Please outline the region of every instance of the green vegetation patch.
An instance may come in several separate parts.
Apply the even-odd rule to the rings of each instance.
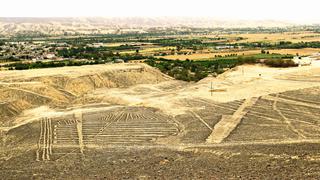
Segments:
[[[55,67],[74,66],[90,65],[97,64],[103,64],[106,62],[102,61],[74,61],[71,60],[67,61],[59,61],[41,62],[41,61],[29,63],[14,63],[6,65],[4,66],[10,69],[8,70],[25,70],[30,69],[49,68]]]
[[[161,58],[157,59],[152,58],[144,62],[149,65],[157,68],[162,72],[176,79],[186,81],[198,81],[206,77],[210,74],[215,76],[224,72],[228,69],[233,68],[240,65],[247,64],[264,64],[271,67],[292,67],[297,66],[293,61],[288,59],[293,57],[289,55],[271,54],[257,54],[257,55],[229,57],[225,57],[217,58],[210,60],[196,61],[188,60],[184,61],[176,60],[174,61]]]

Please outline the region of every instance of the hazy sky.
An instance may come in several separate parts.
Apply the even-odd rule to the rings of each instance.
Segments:
[[[298,22],[309,22],[320,23],[320,0],[246,0],[1,0],[0,17],[67,17],[71,16],[75,17],[80,16],[206,16],[229,19],[239,19],[258,20],[263,19],[286,20]]]

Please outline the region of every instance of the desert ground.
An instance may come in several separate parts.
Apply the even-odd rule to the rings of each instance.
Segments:
[[[231,69],[217,77],[208,77],[198,82],[185,82],[176,80],[145,64],[112,64],[27,70],[23,71],[0,71],[0,179],[100,179],[104,178],[109,179],[316,179],[320,178],[320,123],[320,61],[314,61],[311,66],[284,68],[271,68],[260,65],[244,65]]]

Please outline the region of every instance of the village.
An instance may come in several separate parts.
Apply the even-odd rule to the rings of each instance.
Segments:
[[[218,39],[218,43],[207,42],[208,40],[201,42],[198,40],[189,40],[188,38],[180,39],[180,36],[175,40],[170,37],[166,42],[166,38],[152,41],[140,39],[135,39],[133,34],[128,40],[114,35],[112,39],[108,38],[88,37],[84,40],[80,40],[76,38],[72,38],[66,42],[63,42],[63,39],[56,38],[52,40],[44,38],[37,40],[28,39],[14,40],[9,39],[0,41],[0,62],[1,70],[14,70],[19,64],[19,69],[24,66],[22,69],[30,67],[39,67],[30,65],[34,63],[49,63],[48,67],[55,66],[54,64],[60,64],[57,66],[70,65],[80,65],[108,63],[143,63],[150,59],[160,61],[192,61],[196,62],[207,61],[209,62],[223,59],[230,60],[242,58],[255,58],[259,63],[277,58],[290,62],[295,65],[300,66],[310,65],[313,60],[318,60],[320,56],[319,53],[320,49],[315,48],[287,49],[274,49],[266,47],[258,47],[262,44],[256,43],[252,44],[257,47],[247,47],[250,43],[239,45],[235,41],[234,36],[221,38],[213,38]],[[97,38],[100,41],[115,41],[118,43],[107,43],[95,42]],[[195,44],[190,44],[193,42],[199,43],[199,45]],[[243,41],[243,38],[238,38],[238,40]],[[227,42],[233,42],[233,45]]]

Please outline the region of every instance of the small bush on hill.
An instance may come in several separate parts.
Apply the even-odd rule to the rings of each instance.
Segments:
[[[268,66],[273,67],[284,67],[282,68],[289,67],[295,67],[298,65],[296,64],[291,60],[277,59],[271,59],[266,61],[265,60],[265,64]]]

